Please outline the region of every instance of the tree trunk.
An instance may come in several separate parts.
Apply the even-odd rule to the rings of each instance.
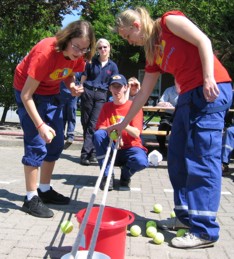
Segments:
[[[8,106],[6,107],[4,107],[1,119],[1,123],[4,123],[6,120],[7,113],[10,107]]]

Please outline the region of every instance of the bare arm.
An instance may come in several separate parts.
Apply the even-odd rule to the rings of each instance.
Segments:
[[[190,20],[183,16],[171,15],[166,18],[166,24],[169,29],[176,35],[181,38],[197,47],[198,49],[202,65],[203,73],[203,92],[205,97],[207,101],[212,102],[216,99],[219,94],[219,90],[215,81],[214,76],[214,57],[211,42],[207,36],[194,24]]]
[[[155,73],[148,73],[146,72],[143,79],[142,86],[140,90],[136,96],[132,104],[128,113],[125,118],[120,124],[116,124],[108,128],[108,133],[109,133],[113,130],[117,130],[120,135],[121,131],[126,128],[131,121],[141,108],[143,107],[154,88],[160,75],[160,73],[159,72]]]
[[[128,125],[125,129],[128,134],[135,138],[138,138],[140,135],[140,130],[138,128]]]
[[[39,126],[41,127],[38,130],[41,137],[48,143],[52,142],[51,141],[49,133],[50,131],[54,136],[56,135],[54,130],[50,127],[45,124],[43,124],[43,121],[38,112],[35,103],[33,99],[33,95],[37,88],[40,82],[36,80],[29,76],[28,77],[22,90],[21,94],[21,98],[24,105],[26,109],[36,128]]]

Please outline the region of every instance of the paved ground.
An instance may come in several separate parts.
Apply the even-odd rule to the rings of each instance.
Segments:
[[[64,150],[60,160],[56,164],[52,182],[54,188],[71,197],[71,204],[64,206],[49,205],[56,215],[51,219],[40,219],[27,215],[20,210],[25,194],[25,188],[22,165],[20,161],[23,153],[21,129],[10,124],[0,127],[0,159],[1,163],[0,174],[0,259],[14,259],[59,258],[70,251],[79,230],[75,214],[80,210],[87,207],[94,186],[100,169],[95,165],[84,167],[79,164],[80,148],[82,144],[80,126],[78,122],[75,144]],[[175,236],[175,232],[164,231],[165,241],[163,245],[156,245],[145,234],[145,223],[149,220],[160,220],[168,217],[173,208],[173,194],[167,171],[167,162],[163,161],[157,168],[149,168],[135,175],[132,181],[132,188],[129,192],[118,188],[119,169],[115,167],[116,181],[116,189],[108,194],[106,205],[121,209],[131,210],[135,216],[134,224],[142,226],[142,234],[139,238],[130,236],[128,230],[126,238],[125,259],[152,259],[156,258],[161,259],[209,259],[229,259],[234,258],[234,176],[223,178],[222,196],[218,219],[221,226],[220,240],[215,247],[204,249],[184,250],[172,248],[169,241]],[[72,220],[75,229],[68,235],[64,235],[60,230],[60,223],[66,219]],[[152,210],[154,203],[159,203],[163,205],[163,210],[161,214],[155,214]],[[100,204],[102,191],[98,193],[96,204]]]

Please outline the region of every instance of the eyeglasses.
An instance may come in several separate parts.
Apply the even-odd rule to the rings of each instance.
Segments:
[[[138,87],[138,84],[136,83],[131,83],[129,84],[132,88],[132,86]]]
[[[106,46],[102,46],[98,47],[98,50],[105,49],[108,47]]]
[[[88,48],[80,49],[78,46],[74,45],[71,41],[71,45],[74,51],[79,52],[83,54],[84,54],[90,51],[90,48]]]

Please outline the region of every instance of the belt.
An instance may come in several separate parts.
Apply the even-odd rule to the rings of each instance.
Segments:
[[[108,91],[100,88],[94,87],[93,87],[86,85],[85,84],[85,88],[87,88],[88,89],[96,92],[96,91],[105,93]]]

